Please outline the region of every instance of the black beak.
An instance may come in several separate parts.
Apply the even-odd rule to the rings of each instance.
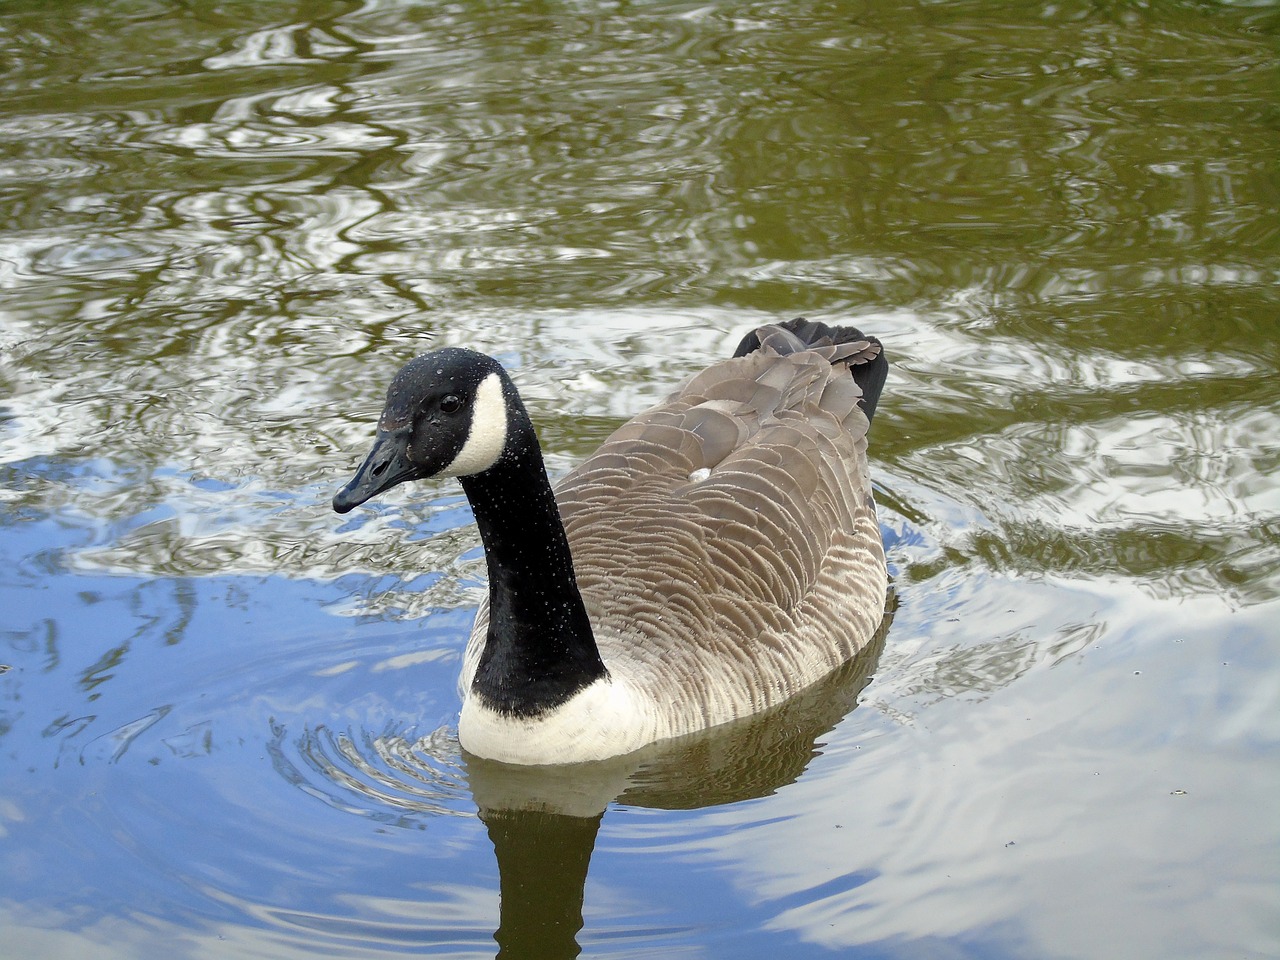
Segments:
[[[332,503],[334,511],[344,514],[375,496],[405,481],[423,476],[418,467],[410,461],[408,454],[410,427],[406,426],[392,431],[380,430],[369,454],[349,483],[334,496]]]

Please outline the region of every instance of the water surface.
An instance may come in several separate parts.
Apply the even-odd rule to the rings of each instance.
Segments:
[[[726,3],[10,3],[0,8],[0,487],[0,955],[28,958],[504,956],[907,957],[1263,957],[1280,955],[1280,656],[1275,625],[1280,609],[1280,107],[1280,13],[1272,4]],[[478,539],[456,485],[420,485],[338,518],[327,503],[366,449],[388,376],[427,347],[460,343],[496,353],[516,376],[558,475],[633,414],[734,345],[751,325],[797,315],[855,323],[883,337],[894,367],[872,436],[873,467],[894,581],[893,618],[869,653],[779,715],[572,775],[541,776],[468,761],[457,746],[455,676],[484,574]]]

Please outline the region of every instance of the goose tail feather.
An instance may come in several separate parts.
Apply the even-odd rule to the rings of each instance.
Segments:
[[[821,351],[832,364],[843,364],[849,367],[853,380],[862,391],[860,405],[870,423],[888,375],[888,362],[878,338],[866,335],[855,327],[833,326],[799,317],[783,323],[761,327],[747,334],[732,356],[743,357],[764,347],[783,355],[809,350]]]

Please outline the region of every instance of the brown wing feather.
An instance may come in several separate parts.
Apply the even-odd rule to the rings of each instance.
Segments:
[[[853,655],[870,638],[884,611],[884,560],[865,461],[867,419],[857,405],[861,392],[845,364],[831,361],[869,350],[865,341],[798,350],[792,340],[767,336],[761,349],[703,370],[667,400],[620,428],[595,454],[560,482],[556,494],[574,555],[575,569],[605,663],[660,700],[671,690],[672,729],[688,723],[721,722],[759,709],[795,693]]]

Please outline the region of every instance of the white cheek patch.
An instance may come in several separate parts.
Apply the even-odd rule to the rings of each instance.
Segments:
[[[501,379],[497,373],[490,373],[477,387],[471,410],[471,422],[466,441],[454,460],[436,475],[442,477],[466,476],[482,472],[494,465],[506,445],[508,418]]]

